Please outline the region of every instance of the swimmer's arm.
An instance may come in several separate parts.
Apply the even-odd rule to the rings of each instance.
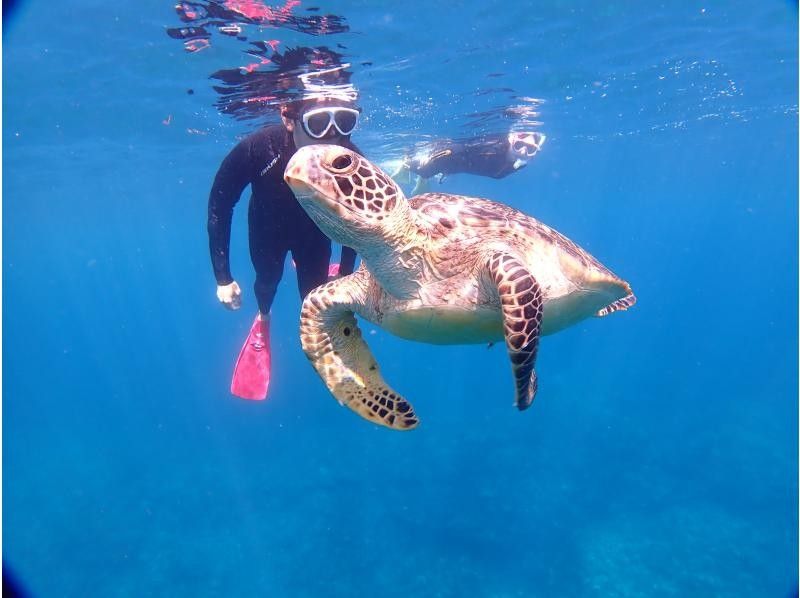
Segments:
[[[207,227],[211,259],[215,277],[218,285],[227,285],[234,281],[230,271],[229,253],[232,217],[234,206],[238,202],[243,191],[250,181],[251,167],[249,144],[245,139],[235,147],[223,161],[216,175],[209,197]]]
[[[350,247],[343,246],[341,251],[339,272],[341,276],[350,275],[354,270],[356,256],[356,252]],[[364,155],[360,148],[350,141],[348,141],[349,145],[349,148],[363,156]]]

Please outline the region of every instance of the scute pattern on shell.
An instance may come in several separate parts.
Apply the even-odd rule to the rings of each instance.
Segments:
[[[557,246],[577,260],[585,268],[593,268],[612,277],[616,276],[592,256],[562,234],[537,220],[504,204],[485,199],[442,193],[425,193],[408,199],[410,205],[422,219],[430,225],[432,233],[453,238],[459,236],[459,229],[491,229],[498,235],[513,235],[516,231],[533,241],[537,240]]]

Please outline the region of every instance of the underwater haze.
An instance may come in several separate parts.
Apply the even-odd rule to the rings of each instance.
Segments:
[[[757,0],[663,2],[446,2],[290,1],[280,6],[297,19],[243,24],[243,40],[215,32],[186,41],[166,33],[183,26],[173,2],[36,2],[18,2],[3,22],[3,378],[3,563],[31,596],[576,596],[793,596],[798,584],[798,11],[796,2]],[[244,53],[258,39],[278,47],[327,46],[346,56],[364,113],[353,139],[372,161],[389,165],[428,140],[474,136],[516,128],[544,132],[548,141],[528,166],[500,181],[460,173],[432,183],[434,190],[485,197],[509,204],[559,230],[631,284],[639,301],[630,310],[587,320],[541,341],[537,366],[539,392],[530,410],[517,411],[509,360],[503,345],[432,346],[399,339],[364,321],[361,326],[388,382],[412,402],[422,424],[403,434],[370,423],[336,403],[306,359],[298,335],[300,300],[290,261],[272,309],[272,384],[267,401],[243,401],[228,392],[233,364],[257,309],[247,246],[247,191],[235,208],[231,268],[243,291],[243,309],[228,312],[217,302],[206,233],[207,198],[217,167],[238,140],[271,118],[238,118],[219,109],[212,73],[253,63]],[[251,6],[261,3],[229,0],[195,6]]]

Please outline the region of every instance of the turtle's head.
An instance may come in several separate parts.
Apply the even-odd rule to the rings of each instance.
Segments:
[[[402,191],[386,173],[357,153],[340,146],[326,144],[301,147],[291,158],[284,173],[284,178],[307,213],[329,237],[362,253],[366,247],[373,245],[375,239],[384,239],[388,231],[398,225],[407,216],[409,209]]]

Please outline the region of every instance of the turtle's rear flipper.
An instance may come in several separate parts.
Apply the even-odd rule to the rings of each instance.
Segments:
[[[354,301],[353,293],[358,291],[357,279],[362,273],[357,273],[318,287],[305,298],[301,312],[301,342],[304,352],[331,392],[339,401],[370,421],[398,430],[407,430],[416,427],[419,422],[410,404],[386,384],[381,375],[377,362],[365,342],[350,307]]]
[[[505,340],[515,379],[516,393],[515,404],[522,411],[531,405],[537,390],[537,379],[534,366],[537,355],[543,307],[543,297],[539,285],[522,260],[512,254],[496,252],[487,260],[486,269],[490,284],[496,286],[502,310]]]
[[[631,307],[636,303],[636,299],[635,294],[631,293],[626,296],[615,301],[599,311],[595,315],[598,317],[603,317],[613,312],[626,310]]]

